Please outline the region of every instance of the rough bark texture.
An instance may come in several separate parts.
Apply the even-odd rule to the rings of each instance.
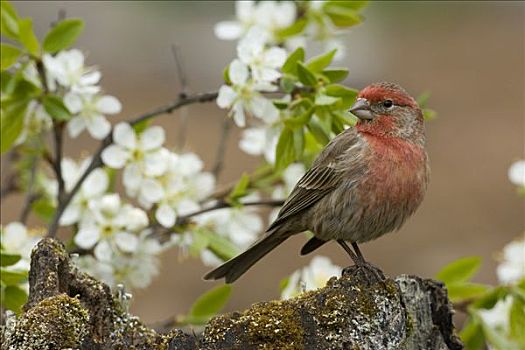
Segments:
[[[259,303],[242,312],[235,312],[215,317],[209,323],[201,335],[187,334],[178,329],[166,334],[159,334],[143,325],[137,318],[128,314],[115,299],[106,285],[77,270],[71,263],[63,245],[54,239],[43,239],[33,253],[30,274],[30,296],[22,315],[2,328],[2,349],[196,349],[422,349],[463,349],[462,345],[454,332],[451,307],[444,286],[438,282],[413,276],[400,276],[395,279],[385,278],[380,270],[372,266],[346,268],[341,278],[332,278],[326,287],[290,300]]]

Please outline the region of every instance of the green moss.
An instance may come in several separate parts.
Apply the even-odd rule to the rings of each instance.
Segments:
[[[79,348],[83,339],[88,334],[88,325],[89,316],[87,310],[82,307],[78,299],[70,297],[64,294],[60,294],[46,299],[37,304],[20,317],[16,324],[13,336],[10,337],[8,345],[17,349],[38,350],[69,348]]]

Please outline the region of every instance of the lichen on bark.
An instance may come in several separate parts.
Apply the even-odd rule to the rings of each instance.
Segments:
[[[370,265],[346,268],[340,278],[332,278],[325,287],[288,300],[266,302],[255,304],[247,310],[219,315],[211,320],[200,335],[189,334],[177,329],[165,334],[160,334],[147,327],[138,318],[127,313],[115,299],[108,286],[77,270],[71,262],[62,244],[52,239],[43,239],[33,253],[30,274],[30,295],[23,314],[2,329],[2,348],[45,349],[73,348],[78,349],[323,349],[374,349],[429,350],[462,349],[462,345],[456,335],[452,321],[453,312],[443,285],[435,281],[412,276],[400,276],[395,279],[386,278],[380,270]]]

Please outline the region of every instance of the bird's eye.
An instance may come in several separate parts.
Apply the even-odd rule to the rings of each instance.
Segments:
[[[384,105],[382,106],[388,109],[392,107],[394,106],[392,105],[394,105],[392,100],[386,99],[388,100],[384,100],[382,104]]]

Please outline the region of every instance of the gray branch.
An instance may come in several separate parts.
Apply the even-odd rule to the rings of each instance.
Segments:
[[[202,334],[188,334],[176,329],[162,335],[147,327],[137,318],[127,313],[122,305],[114,299],[108,286],[77,270],[71,262],[62,244],[50,237],[41,241],[33,252],[29,278],[30,296],[22,314],[2,327],[2,349],[60,349],[64,348],[85,349],[359,349],[454,350],[464,348],[456,335],[452,319],[453,311],[444,286],[436,281],[403,275],[393,279],[384,276],[382,272],[373,266],[346,268],[341,278],[332,278],[326,287],[289,300],[259,303],[242,312],[235,312],[215,317],[207,325]]]

